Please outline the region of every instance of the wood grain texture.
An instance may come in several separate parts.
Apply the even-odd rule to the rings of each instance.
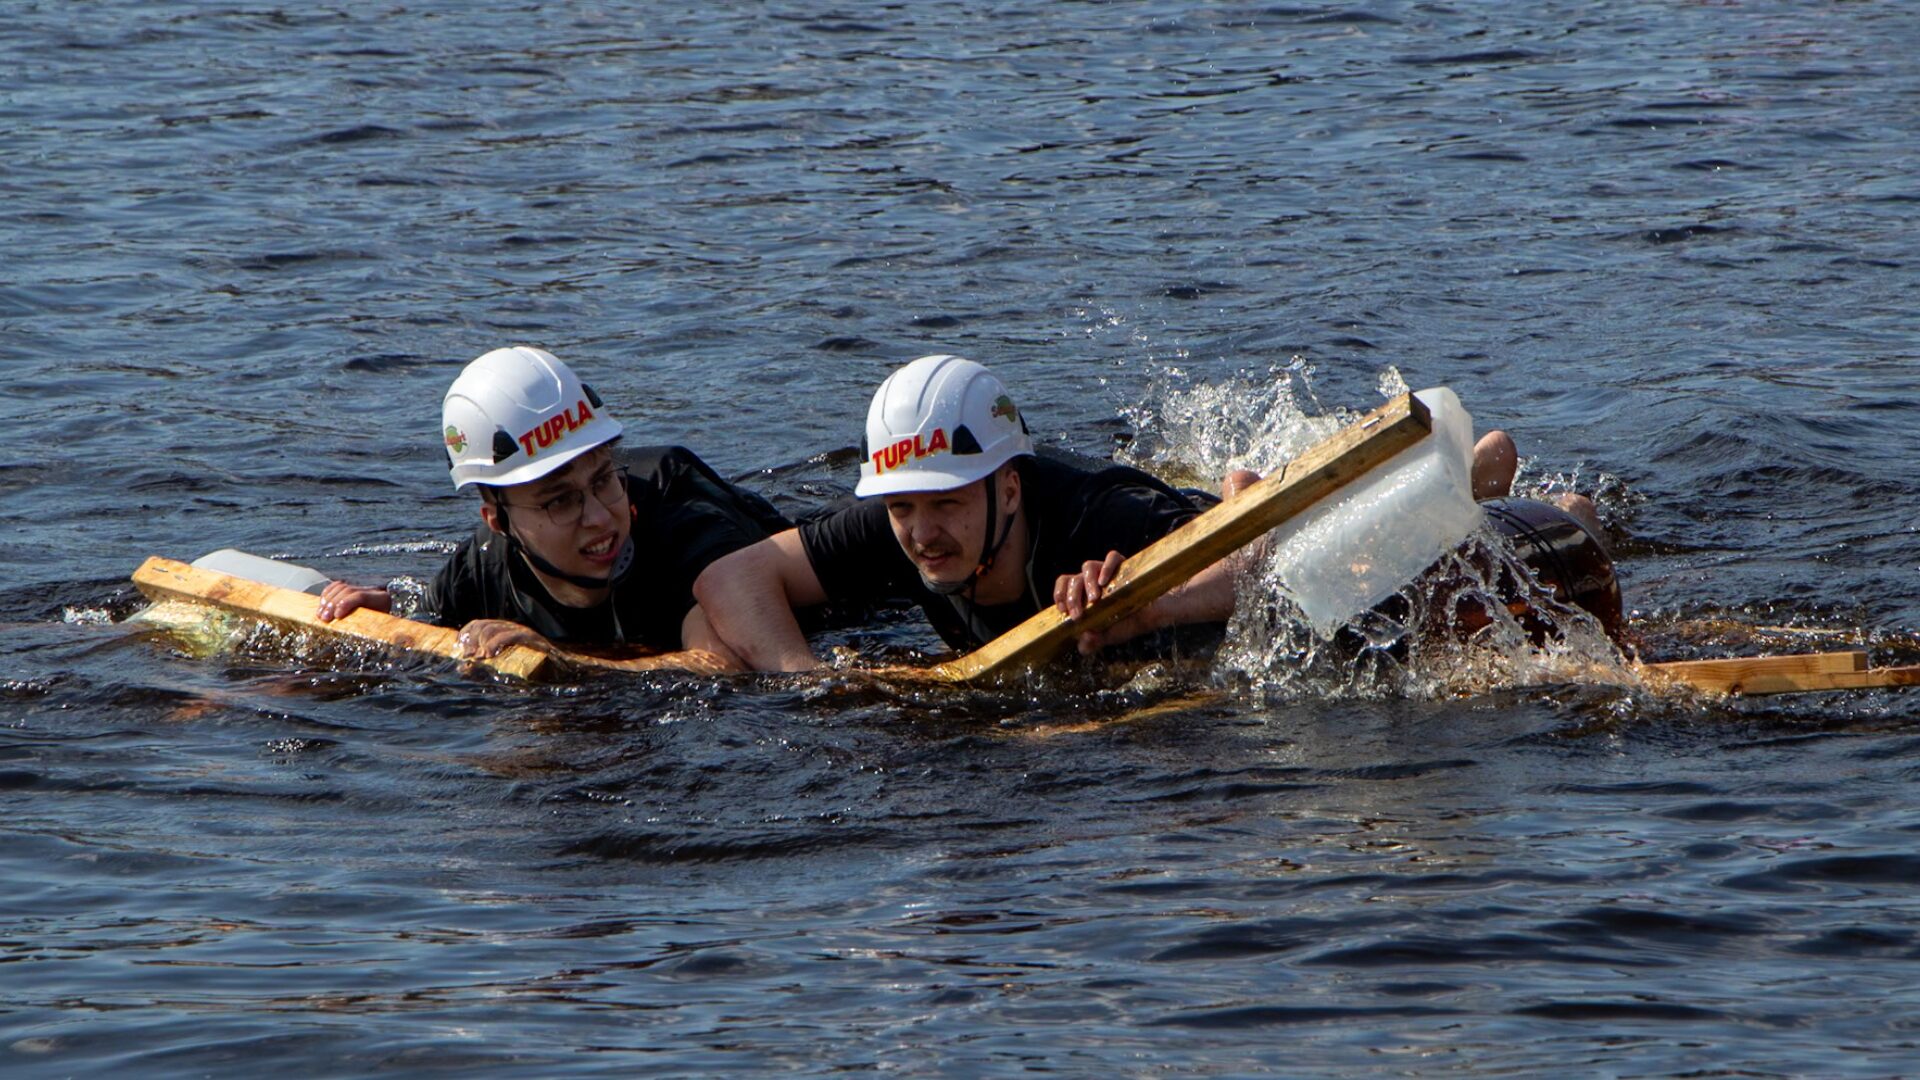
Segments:
[[[1431,431],[1431,419],[1423,402],[1406,393],[1306,451],[1284,468],[1246,488],[1237,498],[1212,508],[1125,561],[1100,600],[1080,620],[1070,620],[1051,606],[973,653],[927,670],[930,678],[947,681],[988,681],[1015,675],[1050,660],[1083,633],[1103,629],[1131,615],[1222,558],[1242,548],[1418,441]]]
[[[1748,696],[1849,689],[1885,688],[1920,685],[1920,666],[1869,668],[1865,651],[1844,651],[1828,653],[1796,654],[1782,656],[1683,661],[1647,664],[1640,668],[1649,683],[1657,687],[1678,685],[1708,692]]]
[[[510,646],[493,658],[469,659],[461,656],[457,631],[362,608],[329,623],[318,620],[319,597],[191,566],[157,556],[149,558],[133,575],[133,581],[150,600],[168,599],[211,606],[244,616],[294,626],[307,631],[375,643],[477,665],[512,678],[535,681],[560,677],[565,670],[639,672],[676,670],[710,675],[730,669],[720,658],[704,651],[675,652],[643,657],[607,658],[563,649],[551,654],[522,645]]]

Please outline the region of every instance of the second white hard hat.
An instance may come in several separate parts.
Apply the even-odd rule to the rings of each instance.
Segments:
[[[982,479],[1014,457],[1033,454],[1033,442],[1023,417],[1002,383],[982,365],[955,355],[930,355],[915,360],[894,372],[881,384],[871,403],[866,424],[865,453],[856,493],[860,497],[951,490]]]

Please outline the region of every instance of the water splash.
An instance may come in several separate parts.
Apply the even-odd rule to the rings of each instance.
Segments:
[[[329,557],[399,554],[451,554],[457,547],[457,542],[442,540],[419,540],[352,544],[332,553]]]
[[[1555,601],[1506,541],[1486,528],[1379,605],[1326,634],[1316,632],[1284,584],[1277,552],[1252,549],[1238,577],[1236,608],[1214,674],[1263,698],[1450,697],[1507,687],[1572,681],[1633,682],[1614,644],[1589,614]],[[1151,382],[1147,401],[1124,412],[1139,432],[1123,452],[1123,460],[1176,482],[1211,488],[1228,470],[1245,467],[1266,475],[1359,416],[1363,409],[1324,408],[1312,387],[1313,366],[1298,358],[1227,383],[1188,384],[1180,373],[1164,369]],[[1408,390],[1400,373],[1389,366],[1375,384],[1384,399]]]
[[[1213,488],[1227,472],[1240,468],[1266,474],[1352,421],[1356,415],[1342,408],[1326,413],[1312,389],[1313,366],[1297,355],[1285,364],[1275,364],[1262,375],[1247,374],[1242,381],[1219,384],[1187,384],[1185,373],[1176,368],[1160,368],[1150,380],[1145,402],[1121,411],[1138,433],[1118,456],[1122,461],[1178,483]]]
[[[162,632],[167,642],[184,656],[197,660],[228,658],[241,663],[260,664],[297,670],[354,673],[389,672],[419,665],[424,661],[383,644],[256,619],[207,605],[171,599],[158,601],[128,618],[128,623]]]
[[[1484,530],[1395,594],[1328,635],[1318,634],[1290,598],[1273,561],[1259,563],[1239,578],[1235,613],[1215,665],[1216,674],[1262,698],[1387,697],[1443,698],[1479,694],[1503,688],[1573,682],[1634,683],[1619,652],[1593,616],[1555,600],[1503,538]]]
[[[1535,461],[1523,456],[1519,462],[1513,487],[1513,495],[1552,503],[1564,495],[1579,494],[1589,498],[1608,533],[1616,535],[1625,531],[1635,512],[1647,501],[1646,496],[1631,488],[1624,479],[1604,471],[1584,476],[1581,467],[1532,476]]]

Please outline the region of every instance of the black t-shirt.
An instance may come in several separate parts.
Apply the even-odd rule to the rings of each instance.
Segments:
[[[1196,516],[1202,509],[1193,500],[1140,470],[1117,465],[1090,471],[1045,458],[1022,458],[1022,504],[1032,532],[1026,595],[1012,604],[977,606],[960,597],[941,596],[925,587],[916,568],[893,534],[883,498],[864,499],[799,525],[799,535],[815,573],[831,601],[877,603],[904,598],[920,605],[942,639],[955,649],[977,648],[1051,605],[1055,580],[1063,574],[1078,573],[1086,561],[1102,559],[1114,549],[1129,557]]]
[[[694,603],[692,584],[710,562],[789,527],[790,523],[761,497],[727,482],[690,451],[680,447],[644,447],[619,455],[628,470],[627,491],[634,513],[631,535],[635,553],[625,572],[615,579],[610,600],[590,608],[571,607],[554,600],[507,538],[481,525],[455,551],[427,589],[420,618],[454,628],[479,618],[504,619],[526,625],[554,641],[593,644],[632,643],[666,651],[681,648],[681,624]]]

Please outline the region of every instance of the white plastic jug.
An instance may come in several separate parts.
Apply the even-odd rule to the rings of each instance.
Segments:
[[[1473,421],[1450,388],[1422,390],[1415,395],[1432,413],[1432,433],[1275,530],[1273,559],[1280,579],[1317,634],[1325,639],[1358,614],[1381,602],[1470,536],[1482,524],[1482,512],[1471,495]]]
[[[332,579],[311,568],[255,555],[235,549],[220,549],[196,559],[191,566],[296,591],[318,594]]]

